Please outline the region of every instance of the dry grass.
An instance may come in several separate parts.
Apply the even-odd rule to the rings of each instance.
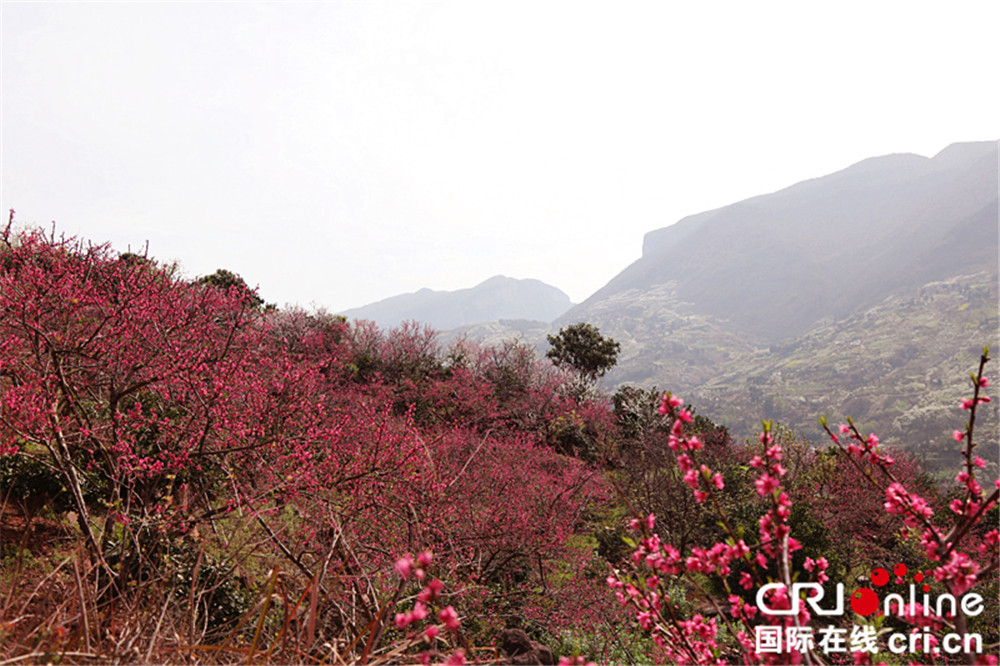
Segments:
[[[386,624],[400,591],[368,608],[360,595],[348,594],[354,603],[344,601],[344,591],[351,586],[338,572],[308,575],[279,555],[264,555],[261,541],[242,551],[239,562],[228,562],[219,575],[205,575],[210,559],[211,539],[202,539],[195,550],[194,566],[187,571],[175,564],[162,563],[139,581],[130,581],[122,592],[87,554],[83,538],[56,519],[27,515],[17,507],[5,503],[0,521],[0,552],[3,556],[0,577],[0,666],[11,664],[357,664],[384,664],[414,661],[416,642],[387,631]],[[212,616],[220,597],[234,594],[234,588],[247,607],[226,622]],[[232,581],[260,571],[257,586],[245,581],[245,588],[236,588]],[[495,650],[468,648],[482,659],[496,661]],[[438,648],[446,652],[455,647],[440,639]]]

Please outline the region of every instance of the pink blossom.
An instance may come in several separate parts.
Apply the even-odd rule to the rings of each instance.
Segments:
[[[935,561],[940,561],[940,556],[938,553],[938,536],[932,527],[923,531],[920,538],[921,544],[924,548],[925,556],[929,559]]]
[[[414,606],[413,610],[411,614],[413,621],[417,621],[422,620],[427,617],[428,611],[425,605],[421,602],[417,601]]]
[[[918,517],[929,518],[934,514],[927,501],[917,495],[910,494],[899,483],[895,482],[887,486],[884,507],[887,512],[904,516],[904,523],[910,527],[916,527]]]
[[[692,555],[687,558],[684,564],[689,572],[711,573],[714,569],[709,560],[707,551],[695,546],[692,550]]]
[[[934,576],[936,580],[949,582],[952,595],[960,595],[972,588],[977,579],[977,573],[981,567],[965,554],[958,551],[952,551],[946,564],[940,566],[934,570]]]
[[[438,579],[433,579],[418,595],[418,600],[425,603],[430,603],[438,597],[444,586],[444,584]]]
[[[662,415],[667,414],[671,409],[682,405],[683,401],[678,397],[666,392],[663,397],[660,405],[657,411]]]
[[[693,489],[697,489],[699,484],[698,473],[695,469],[689,469],[685,474],[683,478],[684,482],[688,485]]]
[[[976,479],[972,478],[967,482],[966,486],[969,492],[974,496],[981,496],[982,492],[982,488]]]
[[[755,481],[755,485],[759,494],[765,496],[775,491],[780,485],[779,481],[765,472],[762,476]]]
[[[396,560],[395,567],[396,571],[400,574],[403,579],[407,579],[413,571],[414,562],[411,556],[406,555]]]
[[[790,608],[790,600],[787,589],[783,586],[770,589],[764,598],[769,598],[768,605],[771,608],[777,610],[786,610]]]
[[[439,610],[438,619],[450,632],[457,632],[460,628],[457,611],[450,605],[440,611]]]

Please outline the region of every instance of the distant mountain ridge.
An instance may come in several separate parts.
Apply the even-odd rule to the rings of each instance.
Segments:
[[[535,279],[518,279],[497,275],[473,287],[452,291],[437,291],[425,288],[413,293],[398,295],[340,313],[349,318],[371,320],[383,328],[399,326],[403,321],[412,320],[427,324],[439,330],[444,330],[505,319],[535,321],[549,323],[573,306],[569,296],[557,288]]]
[[[678,391],[703,414],[731,428],[737,437],[750,437],[762,418],[776,419],[817,442],[825,441],[815,419],[853,417],[862,429],[877,432],[886,442],[919,452],[935,470],[953,467],[955,449],[949,433],[963,421],[957,401],[966,395],[969,372],[984,344],[1000,350],[998,176],[998,141],[953,144],[931,158],[904,153],[866,159],[837,172],[684,219],[644,235],[642,256],[582,303],[571,308],[567,295],[537,281],[515,281],[497,276],[471,289],[450,292],[419,291],[343,313],[392,326],[407,318],[427,322],[442,331],[442,345],[463,337],[491,344],[514,338],[544,349],[546,335],[575,322],[589,322],[622,344],[618,364],[601,382],[608,388],[629,384]],[[981,445],[997,446],[998,400],[979,415]],[[550,309],[525,311],[536,298],[535,294],[548,294]],[[988,461],[988,474],[1000,475],[995,461]],[[506,301],[508,310],[491,305]]]
[[[697,215],[645,234],[642,256],[586,300],[554,321],[552,328],[587,320],[623,344],[617,367],[603,379],[608,387],[626,383],[680,391],[706,414],[747,437],[763,418],[775,418],[821,442],[815,419],[824,414],[839,419],[849,415],[889,441],[930,455],[962,420],[955,406],[968,388],[967,376],[983,345],[1000,348],[998,309],[998,188],[998,142],[953,143],[932,158],[903,154],[866,159],[838,172]],[[996,444],[997,411],[995,403],[983,411],[982,443]]]
[[[875,304],[895,290],[921,280],[939,280],[954,274],[954,260],[961,256],[967,273],[996,266],[997,224],[997,141],[951,145],[933,158],[903,154],[867,159],[839,172],[684,219],[671,226],[647,233],[644,239],[642,257],[589,298],[559,319],[564,322],[585,318],[594,305],[624,291],[674,283],[677,299],[693,304],[699,313],[730,321],[728,328],[758,343],[767,344],[806,332],[826,317],[842,317],[862,306]]]

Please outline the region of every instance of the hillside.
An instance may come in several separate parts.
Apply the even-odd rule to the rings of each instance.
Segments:
[[[983,344],[999,350],[996,275],[986,271],[925,284],[912,296],[890,296],[876,306],[819,328],[786,343],[735,356],[694,392],[704,411],[742,433],[759,427],[759,418],[775,419],[794,426],[818,442],[825,439],[816,419],[824,414],[839,422],[850,415],[865,433],[875,431],[883,440],[920,453],[931,471],[955,467],[959,453],[948,434],[965,422],[956,397],[970,390],[967,377]],[[980,419],[982,444],[996,443],[997,409],[982,409]],[[994,455],[987,472],[995,478],[998,472]]]
[[[541,281],[532,279],[517,279],[498,275],[470,288],[452,291],[437,291],[425,288],[413,293],[403,294],[342,312],[348,318],[370,320],[384,328],[394,327],[407,320],[419,321],[440,330],[505,319],[520,319],[548,323],[573,306],[568,296],[560,290]]]
[[[623,292],[646,293],[672,284],[668,298],[691,304],[693,312],[717,319],[728,330],[756,344],[770,344],[801,335],[827,318],[842,318],[877,303],[890,294],[965,272],[996,269],[997,142],[954,144],[931,159],[914,155],[894,155],[864,160],[840,172],[797,184],[783,190],[683,219],[675,225],[648,233],[643,243],[643,256],[596,293],[560,318],[561,322],[577,321],[607,310],[611,298],[624,304]]]
[[[707,415],[747,437],[763,418],[775,418],[818,439],[817,416],[852,416],[864,427],[934,458],[933,450],[962,417],[953,407],[962,388],[952,379],[968,371],[983,344],[1000,350],[997,316],[997,142],[954,144],[932,158],[898,154],[864,160],[842,171],[695,216],[645,235],[642,256],[587,300],[558,319],[552,328],[578,321],[590,321],[623,344],[619,366],[604,379],[609,387],[625,383],[681,390]]]
[[[995,468],[976,470],[975,445],[997,425],[979,392],[966,414],[979,425],[943,437],[951,450],[964,445],[964,498],[928,482],[922,461],[901,454],[891,462],[861,432],[844,435],[844,450],[812,447],[780,427],[748,442],[654,393],[624,390],[613,403],[522,345],[439,347],[433,331],[416,325],[383,330],[320,311],[268,307],[239,279],[185,279],[173,265],[38,229],[14,235],[9,226],[0,235],[0,463],[0,600],[2,663],[118,664],[329,663],[407,664],[584,663],[759,663],[762,655],[715,623],[756,631],[732,592],[736,574],[747,593],[774,584],[780,575],[845,587],[895,561],[928,573],[926,590],[982,589],[966,627],[986,645],[997,645],[997,580]],[[648,298],[671,303],[638,334],[671,329],[660,371],[725,366],[716,376],[686,376],[703,384],[694,402],[724,411],[741,404],[782,417],[848,405],[881,418],[890,407],[902,413],[895,427],[908,434],[932,424],[971,392],[960,380],[975,355],[966,342],[995,332],[996,276],[983,272],[926,284],[912,299],[889,298],[874,308],[769,350],[752,349],[664,288]],[[868,467],[892,470],[894,483],[871,487],[862,476]],[[901,328],[947,352],[935,357],[897,333]],[[534,336],[534,323],[506,319],[496,325]],[[935,511],[920,537],[901,528]],[[693,629],[683,642],[661,628],[675,624]],[[843,377],[858,390],[845,395],[828,389]],[[985,356],[972,383],[985,387]],[[773,546],[793,534],[799,549]],[[737,424],[743,412],[723,412]]]
[[[544,351],[547,335],[575,322],[588,321],[622,344],[617,367],[602,380],[608,390],[626,384],[682,391],[702,412],[743,438],[752,435],[762,418],[773,418],[821,442],[818,415],[838,419],[849,415],[887,440],[920,452],[934,469],[955,462],[938,450],[961,416],[953,409],[961,377],[984,344],[1000,349],[997,314],[998,208],[997,142],[955,143],[931,158],[906,153],[866,159],[841,171],[697,215],[645,235],[641,257],[583,303],[571,308],[564,293],[537,281],[495,277],[474,288],[452,292],[420,290],[344,313],[389,327],[411,318],[439,328],[442,345],[463,338],[491,345],[517,338]],[[983,412],[995,422],[996,409]]]

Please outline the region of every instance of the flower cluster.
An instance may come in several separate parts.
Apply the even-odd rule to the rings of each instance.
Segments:
[[[632,572],[613,571],[606,580],[621,605],[629,608],[637,625],[651,636],[659,651],[658,658],[668,663],[717,663],[721,658],[717,620],[697,613],[686,619],[670,597],[669,586],[684,577],[686,586],[700,587],[694,574],[714,577],[728,592],[729,616],[720,614],[744,648],[747,663],[757,663],[771,658],[758,655],[748,637],[759,620],[756,608],[730,589],[728,579],[736,562],[740,562],[740,585],[745,591],[763,583],[763,578],[773,562],[787,572],[790,554],[801,547],[789,534],[790,498],[781,486],[781,479],[786,473],[781,446],[775,443],[768,423],[760,436],[762,451],[750,461],[751,468],[760,470],[754,486],[770,507],[759,520],[760,543],[753,548],[732,529],[714,493],[725,488],[721,475],[696,459],[703,446],[699,436],[686,434],[685,426],[693,421],[690,409],[682,409],[683,401],[672,393],[665,393],[658,411],[671,422],[667,445],[674,453],[678,468],[699,505],[710,499],[729,537],[706,547],[693,545],[686,556],[672,544],[664,543],[655,531],[655,515],[632,519],[629,526],[639,534],[630,558]],[[787,591],[783,587],[768,598],[775,607],[788,606]],[[824,579],[827,562],[822,558],[809,561],[809,571],[815,569],[817,578]],[[804,612],[799,617],[777,620],[782,623],[807,622],[808,614]],[[796,659],[795,655],[782,650],[778,659]]]
[[[714,490],[722,490],[725,486],[723,476],[705,464],[697,464],[695,452],[703,449],[703,443],[697,435],[686,435],[685,424],[690,424],[693,420],[692,411],[681,407],[684,401],[667,391],[663,396],[658,412],[672,420],[667,446],[676,454],[676,462],[683,475],[684,482],[691,488],[696,501],[703,504]]]
[[[401,585],[412,579],[419,582],[428,581],[416,595],[412,609],[395,614],[394,621],[396,628],[403,630],[409,629],[403,649],[422,642],[426,648],[417,655],[421,663],[429,664],[432,657],[441,655],[436,648],[439,641],[443,639],[442,630],[458,637],[461,630],[461,623],[457,612],[453,606],[449,605],[439,608],[436,615],[438,623],[424,626],[421,631],[413,631],[412,626],[418,625],[432,614],[432,610],[441,599],[444,583],[435,577],[428,580],[428,572],[433,560],[433,553],[427,549],[414,557],[408,553],[395,561],[395,569],[402,579]],[[442,663],[450,665],[466,664],[464,650],[458,649],[451,652]]]
[[[749,545],[733,531],[712,490],[724,488],[721,476],[696,459],[703,446],[699,438],[685,433],[685,425],[692,422],[692,413],[676,395],[665,393],[658,411],[670,421],[668,446],[674,453],[679,471],[700,505],[710,498],[728,538],[706,547],[692,545],[686,554],[655,532],[656,517],[634,518],[629,525],[638,534],[630,560],[631,572],[614,571],[606,578],[620,604],[629,609],[637,626],[652,636],[664,661],[675,663],[713,663],[721,659],[715,620],[707,621],[698,613],[686,619],[669,592],[671,584],[686,576],[686,588],[699,590],[707,600],[712,600],[692,576],[709,576],[727,591],[729,606],[716,617],[730,625],[730,631],[742,648],[744,663],[799,663],[806,658],[821,662],[808,643],[795,650],[779,644],[778,649],[761,652],[753,637],[762,622],[783,625],[790,634],[808,633],[811,618],[807,603],[797,603],[798,613],[765,617],[744,596],[768,582],[777,582],[764,597],[769,609],[792,609],[791,582],[806,576],[821,584],[830,580],[830,563],[825,556],[805,556],[801,572],[793,573],[791,555],[803,547],[791,534],[792,497],[781,485],[787,473],[782,447],[774,441],[771,424],[766,422],[759,438],[761,450],[748,461],[757,474],[752,486],[769,507],[759,520],[759,542]],[[938,525],[933,503],[906,487],[900,479],[908,478],[895,457],[884,450],[876,434],[862,435],[850,420],[833,432],[822,422],[830,437],[866,480],[882,490],[885,513],[901,517],[906,530],[917,530],[927,558],[940,563],[931,574],[955,596],[969,592],[986,571],[996,572],[1000,531],[993,529],[981,537],[974,550],[989,561],[984,565],[959,549],[987,508],[996,504],[999,490],[986,497],[975,475],[986,463],[973,453],[975,408],[990,401],[979,392],[990,384],[981,372],[988,358],[984,351],[978,375],[973,375],[974,397],[961,403],[972,415],[965,430],[952,433],[955,442],[966,442],[966,465],[956,478],[965,494],[949,503],[957,522],[948,530]],[[739,562],[739,593],[729,588],[735,562]],[[911,608],[904,616],[916,624],[928,618]],[[965,632],[963,617],[949,618],[947,626]],[[857,663],[868,661],[868,652],[855,652]],[[937,631],[946,625],[932,617],[929,625]]]

